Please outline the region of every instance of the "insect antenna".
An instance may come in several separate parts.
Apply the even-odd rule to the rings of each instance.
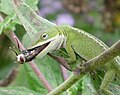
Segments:
[[[16,37],[14,37],[16,41],[18,50],[21,52],[19,43]]]
[[[13,49],[15,48],[9,47],[10,50],[15,51],[13,52],[17,55],[15,56],[18,56],[18,53]]]
[[[16,37],[13,38],[15,39],[17,44],[17,48],[19,51],[20,52],[21,52],[19,43]],[[15,47],[11,48],[13,47],[9,47],[10,50],[14,51],[14,52],[16,55],[17,57],[18,55],[18,54],[16,50],[15,49]]]

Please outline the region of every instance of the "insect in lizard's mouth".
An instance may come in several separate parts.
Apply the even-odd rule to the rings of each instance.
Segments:
[[[38,46],[37,46],[33,48],[21,51],[23,52],[17,56],[17,61],[21,63],[22,65],[22,63],[31,61],[41,52],[51,43],[49,42],[46,43],[42,45]]]
[[[50,43],[51,42],[48,42],[44,44],[30,49],[27,51],[31,50],[34,51],[34,52],[36,56],[47,47]]]

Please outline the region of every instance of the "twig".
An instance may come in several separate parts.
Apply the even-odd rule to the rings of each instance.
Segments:
[[[71,75],[66,81],[56,88],[49,93],[47,94],[50,95],[58,95],[65,91],[80,79],[86,74],[82,72],[90,71],[94,70],[99,67],[106,64],[108,62],[120,54],[120,40],[117,42],[107,50],[102,53],[96,57],[90,60],[83,65],[84,66],[85,66],[82,71],[84,71],[79,73],[81,74],[77,75]]]
[[[70,67],[69,66],[65,60],[64,58],[55,56],[50,53],[47,54],[57,62],[60,63],[60,67],[62,72],[63,78],[65,81],[68,77],[68,75],[67,70],[71,71]]]
[[[29,62],[31,67],[36,74],[42,82],[45,87],[49,92],[50,90],[51,92],[52,88],[51,86],[45,78],[41,71],[39,69],[34,62],[35,61],[30,61],[32,62]],[[22,44],[14,33],[15,32],[7,31],[9,32],[5,32],[5,33],[13,43],[17,46],[17,44],[15,38],[18,40],[19,44],[21,50],[25,50],[24,46]]]
[[[64,80],[65,82],[66,78],[67,80],[69,76],[66,68],[61,65],[60,65],[62,73]]]
[[[8,86],[15,78],[17,74],[17,70],[18,69],[14,68],[12,70],[8,75],[6,79],[0,81],[0,86],[3,87]]]
[[[70,71],[71,71],[70,67],[69,66],[64,58],[55,56],[50,53],[48,53],[49,56],[59,63],[63,65],[61,66],[63,66]]]

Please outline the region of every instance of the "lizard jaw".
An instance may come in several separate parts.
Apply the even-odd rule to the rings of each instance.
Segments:
[[[43,48],[42,48],[38,54],[37,55],[41,58],[47,54],[47,53],[52,51],[55,50],[59,49],[63,44],[64,42],[64,36],[62,35],[57,35],[53,38],[49,39],[49,40],[44,42],[44,44],[40,45],[40,49],[42,45],[43,46],[45,47]],[[40,42],[40,44],[41,44],[41,43]],[[48,45],[45,45],[46,44]]]

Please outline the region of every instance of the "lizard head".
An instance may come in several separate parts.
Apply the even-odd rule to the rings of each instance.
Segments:
[[[47,54],[47,53],[52,51],[55,50],[56,50],[63,46],[65,42],[65,38],[63,34],[61,32],[59,28],[55,27],[46,31],[40,32],[37,33],[34,40],[31,48],[29,48],[33,50],[34,49],[37,56],[39,54],[40,59],[41,58]]]

